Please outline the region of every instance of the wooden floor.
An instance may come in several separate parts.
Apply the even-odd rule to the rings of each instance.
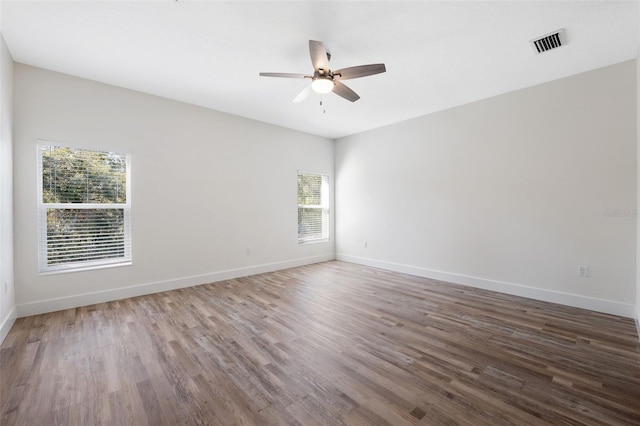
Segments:
[[[572,424],[640,425],[640,346],[632,320],[334,261],[197,287],[19,319],[0,348],[0,425],[121,425],[236,424],[363,425],[504,425]]]

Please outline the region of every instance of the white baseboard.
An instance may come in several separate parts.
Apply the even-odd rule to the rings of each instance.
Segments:
[[[101,303],[165,291],[188,287],[269,272],[336,259],[333,253],[328,254],[248,267],[222,271],[170,280],[108,290],[82,294],[21,304],[17,306],[18,317],[23,317]]]
[[[17,317],[17,310],[15,306],[1,323],[0,328],[0,345],[4,341],[15,321]]]
[[[337,254],[335,259],[339,260],[422,277],[445,281],[498,292],[544,301],[616,315],[630,318],[637,317],[635,305],[630,304],[549,290],[505,282],[433,270],[406,265],[343,254]]]

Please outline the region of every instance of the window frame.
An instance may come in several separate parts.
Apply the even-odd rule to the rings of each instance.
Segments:
[[[298,245],[321,243],[328,242],[330,239],[330,194],[329,175],[324,173],[297,171],[296,188],[296,198],[298,202],[297,196],[299,188],[298,183],[299,178],[301,175],[314,176],[322,176],[322,181],[320,190],[321,196],[321,205],[307,205],[297,203],[298,221],[300,217],[300,209],[321,209],[322,213],[322,235],[319,237],[301,237],[299,223],[298,224]]]
[[[37,140],[37,217],[38,225],[37,229],[38,247],[38,271],[40,275],[46,275],[127,266],[132,264],[131,202],[131,153],[112,150],[79,147],[57,142],[42,140]],[[43,179],[44,175],[43,158],[44,149],[49,147],[64,148],[72,150],[116,154],[125,156],[126,168],[125,183],[126,203],[45,203],[43,199]],[[100,210],[123,210],[124,240],[124,253],[122,257],[75,262],[71,262],[52,265],[48,265],[48,240],[47,213],[48,209],[75,210],[89,209]]]

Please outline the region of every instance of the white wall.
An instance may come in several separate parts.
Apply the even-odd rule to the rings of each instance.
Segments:
[[[637,61],[640,61],[640,7],[638,7],[638,52],[636,62],[636,119],[637,147],[637,158],[636,162],[637,168],[637,190],[640,191],[640,162],[640,66]],[[636,327],[639,338],[640,336],[640,192],[637,195],[637,228],[636,251],[636,306],[635,313]]]
[[[178,287],[197,284],[334,258],[333,231],[329,243],[297,245],[296,170],[327,173],[333,183],[333,141],[235,116],[20,64],[15,65],[14,153],[15,185],[15,267],[18,310],[20,316]],[[36,172],[36,147],[38,138],[83,147],[132,153],[132,210],[133,266],[54,275],[38,275],[37,270]]]
[[[27,315],[334,258],[333,233],[330,243],[299,246],[296,239],[295,170],[333,174],[333,141],[230,115],[23,65],[15,64],[14,119],[15,275],[18,315]],[[339,140],[335,144],[337,252],[341,259],[633,317],[635,299],[640,307],[640,288],[636,292],[635,264],[636,242],[636,133],[635,60],[430,115]],[[37,275],[36,198],[36,142],[38,138],[90,148],[133,152],[133,266],[56,275]],[[577,278],[578,264],[590,266],[589,278]]]
[[[13,85],[13,61],[1,33],[0,34],[0,343],[4,340],[15,320],[16,316],[14,289],[13,242],[13,217],[12,140],[12,117],[13,103],[12,99]]]
[[[632,317],[635,297],[636,193],[635,61],[630,61],[340,139],[336,143],[336,207],[337,258],[450,281]],[[578,278],[578,265],[586,265],[591,269],[589,278]]]

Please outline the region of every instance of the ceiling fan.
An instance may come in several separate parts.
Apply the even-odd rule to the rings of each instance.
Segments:
[[[322,94],[332,92],[352,102],[354,102],[360,98],[358,94],[340,81],[344,80],[358,78],[381,73],[386,72],[385,64],[372,64],[349,67],[334,71],[329,68],[330,55],[321,41],[309,40],[309,48],[311,59],[314,69],[313,75],[290,73],[261,72],[259,76],[291,78],[308,78],[312,80],[311,85],[306,87],[292,102],[300,102],[309,96],[311,91]]]

